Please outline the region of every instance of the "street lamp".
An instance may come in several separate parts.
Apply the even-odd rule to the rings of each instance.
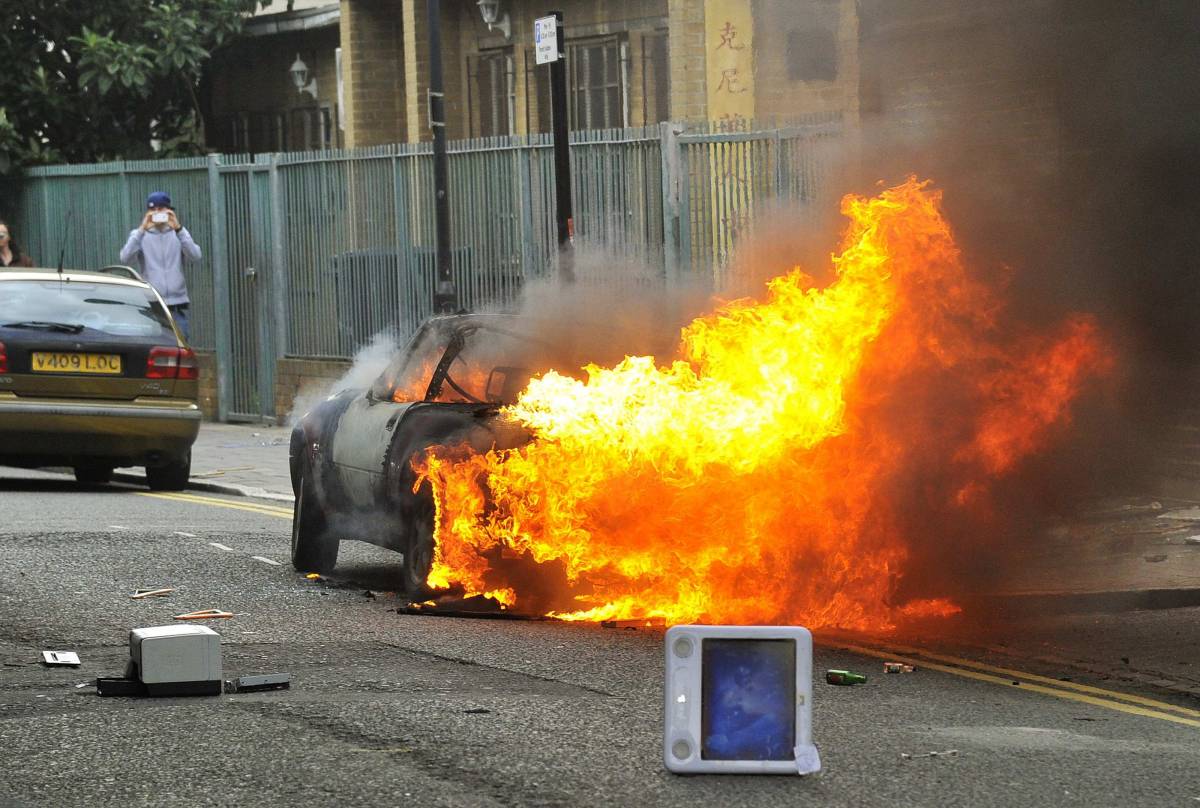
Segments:
[[[317,83],[315,77],[310,81],[308,79],[308,68],[301,58],[298,53],[296,59],[288,70],[298,93],[308,92],[314,99],[317,97]]]
[[[500,14],[500,0],[477,0],[482,19],[488,25],[489,31],[498,28],[506,39],[511,39],[511,21],[508,13]]]

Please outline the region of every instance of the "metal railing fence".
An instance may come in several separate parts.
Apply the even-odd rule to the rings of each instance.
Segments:
[[[348,150],[41,167],[28,171],[7,211],[22,245],[43,265],[56,265],[60,249],[69,268],[113,264],[130,230],[138,224],[148,192],[165,189],[204,253],[201,261],[185,267],[192,302],[192,344],[217,353],[221,419],[254,419],[273,415],[274,363],[279,356],[348,357],[382,330],[404,339],[431,313],[435,269],[432,149],[424,142]],[[829,163],[820,149],[839,133],[836,122],[735,132],[692,130],[676,125],[572,133],[571,159],[577,247],[597,250],[641,271],[606,276],[593,270],[578,280],[599,285],[666,284],[685,278],[723,286],[735,247],[762,207],[781,203],[812,204],[826,191]],[[461,305],[469,310],[512,306],[526,283],[555,271],[553,145],[548,134],[460,141],[448,144],[453,272]]]

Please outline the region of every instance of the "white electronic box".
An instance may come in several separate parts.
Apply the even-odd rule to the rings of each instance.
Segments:
[[[820,770],[819,752],[812,742],[812,637],[806,628],[781,626],[712,626],[682,625],[668,629],[665,640],[666,669],[664,759],[667,769],[679,773],[782,774],[811,774]]]
[[[144,684],[149,695],[213,695],[222,693],[222,664],[219,634],[210,628],[196,625],[170,625],[133,629],[130,633],[130,663],[138,679]]]

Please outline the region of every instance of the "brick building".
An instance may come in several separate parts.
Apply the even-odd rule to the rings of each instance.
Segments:
[[[345,140],[338,116],[338,63],[340,6],[330,0],[290,0],[287,10],[279,10],[283,4],[277,0],[245,23],[242,37],[213,55],[204,86],[208,112],[206,116],[206,139],[210,148],[227,153],[244,153],[311,150],[344,147]]]
[[[733,129],[756,119],[788,119],[817,113],[855,120],[858,106],[858,36],[854,0],[564,0],[555,6],[564,13],[571,129],[632,128],[667,121],[714,121]],[[342,0],[339,6],[319,5],[320,0],[297,0],[289,11],[259,14],[246,26],[246,37],[214,58],[211,74],[210,146],[218,149],[248,151],[364,146],[427,139],[428,29],[425,0]],[[526,0],[496,0],[493,25],[488,25],[478,0],[442,0],[442,37],[448,131],[450,139],[544,132],[550,129],[548,68],[534,64],[533,23],[549,7]],[[300,57],[317,83],[315,97],[296,90],[289,68]]]

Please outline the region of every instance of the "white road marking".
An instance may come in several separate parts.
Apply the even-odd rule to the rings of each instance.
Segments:
[[[182,537],[191,538],[196,538],[197,534],[181,531],[173,531],[174,535],[177,535]]]
[[[251,556],[252,559],[271,565],[279,566],[281,563],[272,559],[260,556]]]
[[[235,552],[234,549],[219,543],[215,542],[209,542],[209,545],[228,552]]]

